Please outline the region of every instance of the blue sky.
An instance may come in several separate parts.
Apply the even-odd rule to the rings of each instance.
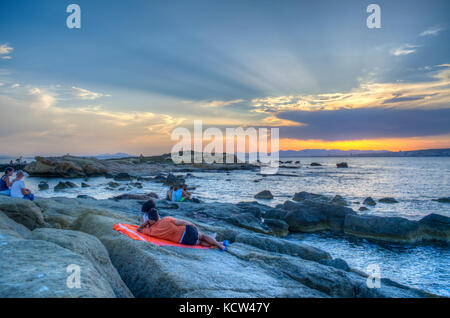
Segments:
[[[25,147],[29,152],[62,153],[68,152],[83,153],[114,151],[154,153],[170,149],[168,134],[177,124],[189,127],[194,119],[203,119],[209,126],[228,127],[243,125],[274,125],[289,133],[282,137],[297,141],[300,148],[302,140],[332,140],[325,128],[315,137],[294,127],[312,116],[301,116],[304,111],[322,112],[344,108],[413,108],[422,111],[448,108],[448,64],[450,60],[449,1],[236,1],[53,1],[17,1],[1,1],[0,8],[0,53],[10,58],[0,58],[0,107],[9,109],[14,106],[29,111],[29,116],[17,124],[12,117],[9,125],[0,129],[7,151],[18,153]],[[66,6],[76,2],[81,8],[82,28],[78,30],[66,28]],[[375,2],[381,6],[382,29],[366,28],[366,6]],[[367,133],[363,128],[338,132],[341,141],[356,140]],[[431,137],[419,131],[411,133],[374,134],[371,138]],[[442,127],[435,139],[441,144],[450,146],[449,139],[450,129]],[[349,111],[345,121],[357,120],[361,113]],[[322,126],[315,121],[309,124],[315,131]],[[340,102],[334,104],[333,94],[338,94]],[[431,120],[423,125],[439,124]],[[343,102],[350,95],[350,100]]]

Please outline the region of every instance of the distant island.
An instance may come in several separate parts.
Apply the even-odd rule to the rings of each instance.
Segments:
[[[281,151],[279,153],[280,157],[346,157],[350,156],[357,157],[450,157],[450,148],[444,148],[442,149],[428,149],[424,150],[404,151],[395,152],[389,151],[374,151],[370,150],[366,151],[362,150],[350,150],[346,151],[342,150],[308,149],[297,151],[293,150]]]

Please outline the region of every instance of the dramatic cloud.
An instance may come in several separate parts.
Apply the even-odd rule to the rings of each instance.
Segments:
[[[401,82],[385,83],[363,82],[356,88],[349,91],[325,94],[309,95],[299,95],[277,96],[255,99],[251,101],[255,112],[263,113],[272,116],[277,113],[295,110],[315,111],[320,110],[336,110],[344,108],[358,108],[381,107],[383,108],[395,106],[401,108],[431,108],[448,107],[450,98],[450,65],[444,64],[432,68],[426,81],[420,82]]]
[[[369,108],[358,108],[356,109],[343,109],[328,111],[291,111],[278,114],[279,119],[287,119],[297,122],[302,125],[295,127],[280,127],[280,136],[284,138],[307,139],[318,139],[330,141],[343,140],[358,140],[363,139],[431,136],[442,135],[450,133],[450,108],[425,110],[423,109],[391,109]]]
[[[0,107],[3,117],[8,119],[0,128],[0,141],[4,150],[10,153],[35,154],[70,153],[92,153],[117,151],[119,148],[123,151],[131,153],[147,153],[167,151],[171,143],[170,134],[173,129],[182,123],[184,119],[180,117],[176,118],[169,115],[138,111],[115,111],[99,106],[88,105],[68,107],[59,105],[67,102],[64,96],[62,101],[57,93],[47,88],[21,86],[13,90],[0,92]],[[65,92],[66,88],[60,88],[60,92]]]

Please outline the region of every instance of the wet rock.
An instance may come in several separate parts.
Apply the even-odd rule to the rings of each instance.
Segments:
[[[348,168],[348,164],[345,162],[340,162],[342,163],[338,163],[336,164],[337,168]]]
[[[273,199],[273,197],[272,193],[268,190],[263,190],[265,191],[262,191],[258,193],[254,196],[254,198],[259,199]]]
[[[180,176],[175,176],[174,174],[170,173],[166,178],[164,182],[165,185],[174,186],[179,186],[185,184],[185,179],[184,179]]]
[[[359,207],[359,211],[366,211],[370,210],[366,207],[363,206]]]
[[[318,166],[323,166],[319,163],[314,162],[309,165],[313,167]]]
[[[391,204],[396,203],[400,203],[394,198],[390,197],[387,197],[377,200],[382,203],[389,203]]]
[[[116,188],[120,186],[120,184],[116,182],[112,182],[112,181],[108,183],[108,186],[111,188]]]
[[[339,258],[335,259],[324,259],[319,261],[321,264],[333,267],[344,271],[349,271],[350,269],[349,265],[343,260]]]
[[[131,183],[130,185],[139,189],[142,189],[143,187],[142,183],[138,182],[134,182],[136,183]]]
[[[364,205],[373,206],[377,205],[376,204],[376,203],[371,197],[367,197],[363,202]]]
[[[297,203],[286,201],[284,205],[285,210],[289,211],[284,219],[289,225],[289,230],[292,232],[310,232],[326,230],[339,231],[343,231],[344,222],[347,215],[356,215],[356,213],[350,208],[340,206],[309,201],[305,201],[300,203]]]
[[[264,224],[271,230],[273,235],[281,237],[286,237],[289,233],[289,226],[285,221],[278,219],[264,219]]]
[[[295,193],[293,200],[298,202],[302,202],[306,200],[321,202],[328,202],[329,200],[329,198],[323,195],[305,192],[306,191],[302,191],[302,192]]]
[[[59,191],[71,188],[77,188],[78,186],[72,182],[68,181],[66,182],[59,182],[54,188],[55,191]]]
[[[362,216],[348,214],[345,219],[344,233],[360,237],[382,241],[391,242],[413,242],[420,241],[422,238],[418,222],[399,217]]]
[[[130,181],[132,180],[132,176],[131,176],[127,173],[120,173],[114,176],[114,178],[115,181]]]
[[[55,191],[67,189],[68,188],[67,185],[63,182],[59,182],[54,188]]]
[[[40,191],[49,189],[49,186],[47,181],[42,181],[38,184],[38,188]]]
[[[426,216],[419,221],[421,228],[422,234],[424,239],[429,240],[437,240],[446,242],[450,242],[450,218],[445,216],[433,213]]]
[[[82,188],[86,188],[91,186],[90,185],[84,182],[82,182],[81,185]]]
[[[66,181],[65,184],[67,187],[68,188],[76,188],[79,186],[74,183],[69,181]]]
[[[433,199],[433,201],[436,201],[442,203],[450,203],[450,197],[441,197],[443,198]]]
[[[89,199],[96,200],[94,197],[87,195],[78,195],[77,198],[84,199]]]
[[[349,205],[347,201],[341,196],[340,195],[336,195],[331,201],[330,204],[342,206],[346,206]]]

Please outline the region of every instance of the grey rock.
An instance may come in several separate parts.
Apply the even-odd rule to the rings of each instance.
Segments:
[[[339,258],[335,259],[325,259],[319,260],[319,263],[336,268],[345,271],[349,271],[350,269],[349,265],[343,260]]]
[[[265,191],[262,191],[258,193],[254,196],[254,198],[259,199],[273,199],[273,197],[272,193],[268,190],[263,190]]]
[[[344,230],[346,234],[383,241],[392,242],[414,242],[421,239],[420,231],[418,222],[408,220],[404,218],[398,217],[363,216],[353,215],[348,214],[345,219]]]
[[[364,205],[375,206],[376,204],[376,203],[371,197],[367,197],[363,202]]]
[[[323,195],[305,192],[306,191],[302,191],[302,192],[295,193],[293,200],[298,202],[302,202],[306,200],[321,202],[329,202],[329,198]]]
[[[0,210],[7,216],[16,222],[23,225],[28,229],[32,230],[38,227],[43,227],[45,224],[43,215],[41,211],[37,205],[29,200],[25,200],[21,198],[15,198],[0,196]]]
[[[395,198],[389,197],[384,197],[386,198],[382,198],[378,200],[379,202],[384,203],[388,203],[392,204],[394,203],[398,203],[398,202]]]
[[[347,201],[341,196],[340,195],[336,195],[331,201],[330,204],[342,206],[347,206],[349,205]]]
[[[95,297],[108,298],[115,297],[114,292],[106,279],[99,273],[88,259],[69,250],[61,247],[54,243],[38,240],[11,239],[3,240],[0,261],[0,297],[5,298],[64,298]],[[68,288],[67,281],[72,273],[70,268],[72,264],[79,267],[81,276],[80,288]]]
[[[109,284],[113,290],[116,297],[134,297],[122,280],[117,271],[113,266],[111,262],[107,251],[100,241],[94,236],[84,233],[76,231],[52,229],[48,228],[37,229],[32,232],[30,239],[35,240],[41,240],[54,243],[79,255],[83,256],[91,262],[93,266],[99,273]]]
[[[442,203],[450,203],[450,197],[441,197],[443,198],[433,199],[433,201],[436,201]]]
[[[278,219],[264,219],[264,224],[271,230],[273,235],[279,236],[282,237],[287,236],[289,233],[289,226],[285,221]]]

